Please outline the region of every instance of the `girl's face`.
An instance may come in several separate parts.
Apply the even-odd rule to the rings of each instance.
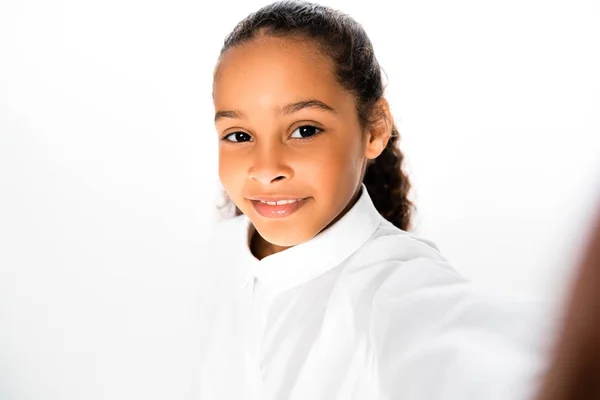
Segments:
[[[231,49],[221,57],[215,73],[213,95],[216,113],[215,122],[219,138],[219,177],[224,188],[233,202],[251,221],[262,238],[276,246],[292,246],[311,239],[344,212],[359,189],[366,160],[367,135],[362,135],[353,97],[337,83],[333,74],[331,62],[320,54],[315,46],[287,39],[268,37],[260,37]],[[267,204],[259,204],[258,199],[304,199],[292,205],[274,207]]]

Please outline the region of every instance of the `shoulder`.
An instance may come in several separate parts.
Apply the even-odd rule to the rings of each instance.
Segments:
[[[357,252],[355,260],[349,260],[349,274],[355,285],[370,292],[367,316],[369,341],[375,356],[382,391],[387,395],[403,393],[418,394],[418,398],[484,398],[488,399],[521,398],[531,387],[532,380],[543,365],[543,358],[549,342],[545,340],[550,327],[550,315],[541,301],[490,291],[463,277],[447,261],[432,242],[398,229],[384,226]],[[439,377],[438,386],[430,384],[434,376]]]
[[[537,311],[535,300],[487,289],[461,275],[444,257],[433,242],[395,227],[383,225],[357,253],[353,260],[349,260],[348,271],[359,280],[370,282],[372,294],[370,304],[372,318],[384,321],[393,318],[402,323],[410,320],[414,333],[422,334],[429,329],[443,329],[456,326],[462,329],[468,327],[500,332],[517,331],[523,327],[505,323],[512,318],[521,318],[525,320]]]
[[[379,335],[395,336],[399,343],[408,343],[440,322],[442,318],[446,318],[453,305],[464,301],[469,281],[455,270],[443,256],[433,242],[397,228],[390,224],[382,224],[367,242],[362,245],[347,261],[338,278],[337,286],[343,290],[344,296],[353,300],[349,303],[360,318],[366,318],[370,323],[371,335],[379,341]],[[397,326],[399,332],[393,332]]]
[[[433,241],[422,237],[414,233],[405,231],[400,229],[383,218],[382,221],[374,233],[357,251],[353,257],[358,263],[364,264],[368,264],[380,262],[387,260],[402,261],[406,261],[417,258],[426,258],[440,260],[445,260],[437,246]]]
[[[543,305],[531,300],[488,290],[462,276],[443,256],[433,242],[397,228],[390,224],[383,224],[367,242],[349,259],[344,272],[346,282],[352,288],[357,288],[363,298],[368,298],[370,335],[383,349],[411,349],[411,343],[421,343],[429,337],[438,340],[442,335],[453,340],[455,332],[462,332],[466,335],[458,335],[458,339],[472,335],[487,341],[527,347],[534,344],[526,341],[531,339],[527,321],[534,325],[546,316]]]
[[[383,306],[388,295],[394,297],[409,295],[419,290],[464,282],[468,280],[460,275],[443,256],[434,242],[398,228],[385,220],[375,232],[346,262],[344,274],[353,277],[358,285],[362,282],[370,282],[374,286],[373,307]]]

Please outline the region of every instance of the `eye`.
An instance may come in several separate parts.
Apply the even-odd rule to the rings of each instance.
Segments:
[[[224,136],[222,140],[230,141],[231,142],[243,142],[250,141],[252,137],[248,134],[244,132],[239,131],[237,132],[233,132]]]
[[[294,130],[291,136],[289,137],[304,139],[309,138],[317,134],[322,131],[320,129],[314,126],[310,125],[303,125]],[[294,136],[297,131],[300,136]]]

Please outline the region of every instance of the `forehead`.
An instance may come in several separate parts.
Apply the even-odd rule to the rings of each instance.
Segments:
[[[334,75],[332,61],[321,53],[316,45],[305,41],[268,37],[261,37],[244,44],[234,47],[222,55],[216,69],[213,85],[213,95],[216,108],[244,108],[254,106],[272,107],[283,103],[308,98],[313,98],[332,103],[348,101],[351,97],[337,82]]]

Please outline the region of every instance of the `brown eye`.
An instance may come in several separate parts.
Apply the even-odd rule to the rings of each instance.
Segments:
[[[314,126],[308,125],[304,125],[295,129],[290,137],[304,139],[304,138],[308,138],[315,135],[321,131],[320,129]],[[294,136],[297,131],[300,136]]]
[[[222,140],[225,140],[233,142],[243,142],[250,141],[252,137],[248,134],[244,132],[238,131],[239,132],[234,132],[224,136]]]

